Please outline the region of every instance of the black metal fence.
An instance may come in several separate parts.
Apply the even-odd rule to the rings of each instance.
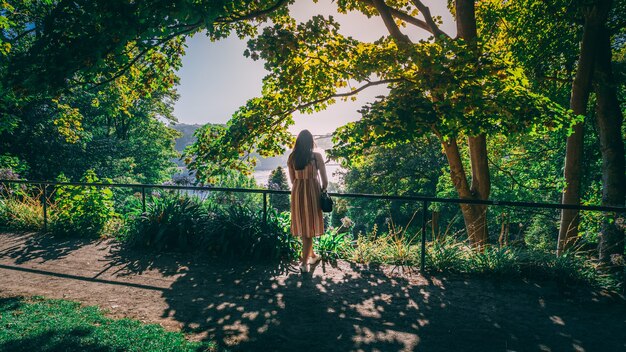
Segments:
[[[450,204],[473,204],[506,207],[551,209],[572,209],[581,211],[610,212],[626,214],[626,207],[587,205],[573,205],[553,203],[520,202],[514,201],[481,200],[450,198],[442,198],[427,196],[407,196],[351,193],[329,193],[332,197],[343,198],[398,201],[421,203],[422,222],[421,227],[422,232],[421,241],[421,261],[420,266],[422,271],[424,270],[425,260],[426,233],[428,210],[429,205],[437,203]],[[0,179],[0,184],[22,184],[40,186],[43,191],[43,205],[44,231],[47,226],[47,207],[48,185],[53,187],[60,186],[103,187],[140,189],[141,195],[142,210],[146,212],[146,191],[155,189],[222,192],[262,194],[263,200],[263,220],[267,222],[268,208],[268,194],[290,194],[290,191],[282,190],[235,188],[206,186],[157,185],[153,184],[100,183],[62,182],[48,181],[12,180]]]

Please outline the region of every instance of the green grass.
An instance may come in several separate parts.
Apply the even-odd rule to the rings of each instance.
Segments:
[[[135,320],[127,319],[116,320],[105,317],[99,308],[91,306],[82,308],[79,303],[65,300],[53,300],[36,297],[31,299],[19,298],[8,298],[0,299],[0,351],[14,352],[25,351],[96,351],[100,352],[111,351],[211,351],[216,349],[215,345],[187,341],[181,333],[167,332],[159,325],[145,324]]]

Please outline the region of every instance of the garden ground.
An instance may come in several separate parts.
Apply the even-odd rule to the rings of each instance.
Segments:
[[[626,351],[626,304],[623,298],[609,293],[581,288],[564,288],[549,282],[541,283],[473,277],[448,277],[437,274],[424,276],[389,266],[366,266],[340,261],[334,265],[322,263],[309,275],[300,275],[292,265],[218,260],[183,254],[152,254],[122,250],[112,240],[90,241],[77,239],[57,240],[32,234],[1,233],[0,238],[0,296],[40,296],[69,299],[104,308],[111,317],[129,317],[163,326],[169,330],[183,330],[191,340],[213,340],[236,351],[293,350],[342,351],[393,351],[400,350],[439,351],[457,350],[462,351]]]

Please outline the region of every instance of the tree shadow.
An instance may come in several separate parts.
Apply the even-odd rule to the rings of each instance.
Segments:
[[[614,303],[585,301],[585,306],[566,300],[552,288],[523,282],[494,284],[488,280],[474,280],[425,278],[417,275],[390,275],[389,271],[373,266],[364,266],[339,262],[335,267],[323,262],[310,274],[302,275],[294,269],[286,272],[268,264],[236,263],[213,265],[211,270],[200,270],[196,267],[188,267],[163,294],[168,306],[162,317],[171,317],[182,323],[185,331],[219,342],[235,351],[262,350],[283,351],[306,350],[335,351],[446,351],[453,350],[476,351],[533,350],[620,350],[626,348],[621,334],[626,326],[624,305],[617,309]]]
[[[0,233],[3,239],[2,242],[6,247],[0,249],[0,258],[13,258],[16,264],[22,264],[30,261],[37,260],[44,262],[52,260],[56,260],[64,258],[72,252],[84,246],[98,241],[98,239],[90,238],[91,239],[81,238],[62,238],[36,233]]]

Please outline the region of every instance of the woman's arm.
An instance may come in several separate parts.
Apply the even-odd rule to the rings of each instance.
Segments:
[[[295,171],[292,160],[292,156],[290,155],[287,162],[288,170],[289,177],[292,185],[293,185],[295,178]]]
[[[328,180],[325,165],[323,158],[320,153],[315,153],[314,155],[316,159],[317,168],[318,168],[320,174],[322,185],[321,183],[321,187],[324,191],[327,188],[328,184]]]

